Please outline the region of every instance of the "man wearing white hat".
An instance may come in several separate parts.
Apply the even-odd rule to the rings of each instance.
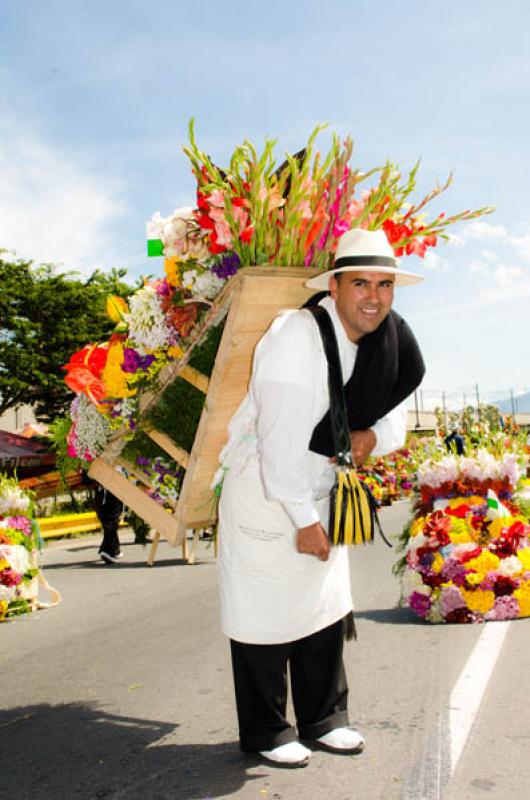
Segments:
[[[326,531],[334,469],[330,459],[334,454],[329,408],[328,367],[318,326],[310,312],[304,309],[279,316],[257,345],[248,394],[229,425],[229,441],[221,456],[225,476],[220,504],[219,565],[222,627],[230,639],[241,747],[281,766],[305,766],[312,752],[299,739],[336,753],[354,753],[362,751],[363,736],[348,727],[346,678],[342,658],[345,621],[351,619],[352,605],[347,548],[330,546]],[[421,381],[425,368],[416,340],[404,320],[391,310],[395,286],[416,283],[423,278],[400,270],[384,232],[355,229],[340,238],[333,269],[307,281],[307,287],[330,291],[316,301],[328,311],[335,331],[344,380],[354,461],[359,465],[371,453],[380,455],[403,446],[406,429],[406,410],[403,402]],[[287,666],[290,670],[296,728],[286,720]]]

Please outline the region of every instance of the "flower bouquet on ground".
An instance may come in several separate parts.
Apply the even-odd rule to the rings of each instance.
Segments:
[[[418,501],[414,518],[406,527],[401,538],[403,557],[393,570],[402,577],[402,600],[420,617],[432,623],[449,622],[470,623],[491,620],[506,620],[530,615],[530,525],[528,517],[528,500],[521,492],[525,459],[522,452],[491,453],[482,447],[468,457],[451,454],[425,460],[418,468]]]
[[[0,622],[12,616],[29,612],[38,607],[38,580],[40,573],[37,557],[37,553],[41,545],[37,524],[34,517],[33,499],[30,492],[22,491],[14,478],[0,476]],[[55,597],[57,601],[59,596],[55,591]]]

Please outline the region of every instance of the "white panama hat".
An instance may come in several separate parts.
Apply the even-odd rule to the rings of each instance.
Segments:
[[[423,280],[423,276],[398,269],[399,262],[396,258],[384,230],[380,229],[373,231],[357,228],[348,231],[339,238],[333,269],[324,272],[306,281],[305,286],[312,289],[327,290],[329,277],[337,273],[353,271],[364,271],[394,275],[396,286],[412,285]]]

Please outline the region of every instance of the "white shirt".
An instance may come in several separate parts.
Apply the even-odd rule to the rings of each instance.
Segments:
[[[310,312],[299,310],[281,314],[257,345],[248,394],[229,424],[229,441],[220,456],[224,469],[242,469],[249,457],[258,455],[266,498],[280,503],[297,529],[319,521],[316,501],[328,495],[334,481],[334,472],[328,458],[309,450],[309,443],[314,429],[329,408],[329,395],[327,381],[327,363],[319,330]],[[407,414],[406,406],[403,402],[375,424],[372,429],[377,437],[373,455],[382,455],[402,447],[405,439]],[[349,340],[337,313],[333,299],[327,296],[320,303],[330,314],[337,338],[344,383],[348,382],[355,364],[358,346]]]

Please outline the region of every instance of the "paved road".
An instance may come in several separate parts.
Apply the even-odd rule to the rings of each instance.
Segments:
[[[102,566],[97,559],[97,539],[52,545],[43,556],[47,579],[63,592],[63,605],[0,626],[0,796],[49,800],[103,798],[135,800],[229,798],[248,800],[328,800],[516,799],[530,797],[527,757],[530,740],[530,619],[511,623],[469,737],[452,775],[450,694],[483,631],[492,626],[431,626],[415,621],[407,610],[395,608],[399,590],[389,568],[395,556],[381,543],[351,553],[359,641],[347,645],[346,660],[351,692],[351,721],[366,734],[367,749],[358,757],[341,757],[317,752],[304,770],[278,770],[239,753],[227,646],[218,629],[215,566],[212,550],[203,545],[199,563],[187,567],[167,545],[161,545],[155,568],[146,567],[142,547],[126,543],[124,561],[115,567]],[[404,503],[382,511],[386,532],[398,532],[408,512]]]

